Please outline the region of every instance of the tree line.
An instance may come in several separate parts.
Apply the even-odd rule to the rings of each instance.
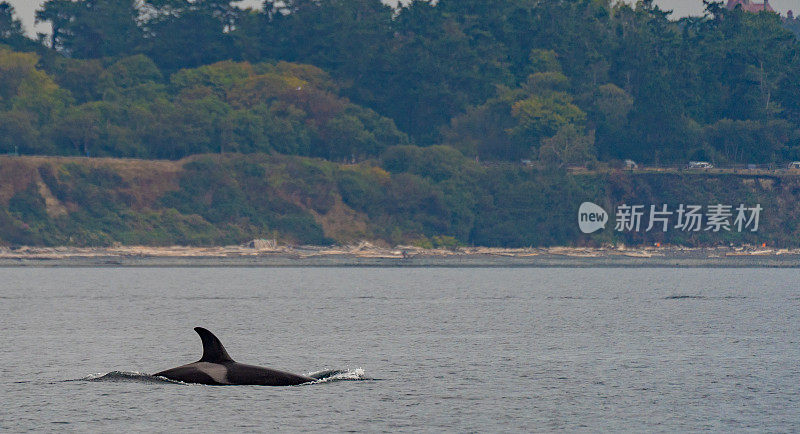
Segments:
[[[396,146],[449,146],[469,158],[503,161],[538,160],[550,167],[630,158],[653,164],[708,159],[718,163],[759,163],[800,159],[800,43],[790,29],[797,23],[770,12],[754,14],[724,8],[721,2],[705,1],[705,16],[676,19],[649,0],[630,5],[603,0],[501,0],[490,2],[471,0],[413,1],[394,9],[376,0],[266,0],[260,10],[244,10],[225,0],[48,0],[37,14],[37,20],[52,24],[53,35],[27,39],[8,2],[0,6],[0,77],[0,151],[10,152],[175,158],[209,152],[262,152],[313,156],[342,161],[378,157]]]

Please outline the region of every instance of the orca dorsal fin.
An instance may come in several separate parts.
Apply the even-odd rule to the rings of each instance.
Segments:
[[[217,363],[226,362],[230,362],[234,361],[230,357],[219,339],[212,332],[200,327],[195,327],[194,329],[201,338],[203,346],[203,353],[202,358],[198,361],[205,362]]]

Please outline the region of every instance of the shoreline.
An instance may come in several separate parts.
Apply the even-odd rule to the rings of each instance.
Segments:
[[[93,248],[55,247],[34,247],[0,248],[0,267],[532,267],[568,267],[578,268],[601,267],[739,268],[800,268],[800,249],[757,248],[752,246],[738,247],[691,248],[682,247],[590,248],[559,247],[515,249],[468,247],[451,250],[399,246],[392,248],[376,247],[366,242],[356,246],[330,247],[306,246],[285,246],[261,248],[242,246],[202,247],[164,247],[124,246]]]

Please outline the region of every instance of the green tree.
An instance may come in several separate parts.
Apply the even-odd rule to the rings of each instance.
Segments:
[[[241,11],[229,0],[149,0],[145,3],[152,12],[145,25],[145,51],[161,69],[171,73],[183,68],[192,68],[224,60],[239,60],[241,56],[231,33],[236,27]]]
[[[539,151],[539,160],[549,166],[553,166],[561,168],[570,165],[586,165],[587,162],[596,159],[594,148],[594,132],[584,135],[573,124],[566,124],[560,128],[554,136],[549,138],[543,139]]]
[[[78,104],[82,104],[90,101],[94,101],[102,98],[103,92],[101,84],[101,76],[105,71],[103,64],[100,59],[75,59],[59,56],[55,56],[51,65],[49,65],[49,70],[57,84],[61,87],[70,92]]]
[[[13,40],[14,39],[24,37],[24,33],[21,21],[14,16],[14,7],[6,1],[0,1],[0,41],[4,42]]]
[[[130,54],[141,44],[142,34],[138,24],[139,11],[137,0],[47,0],[36,14],[37,22],[51,22],[52,28],[51,47],[69,56],[80,58],[97,58]]]
[[[375,69],[383,59],[382,51],[386,49],[386,42],[391,38],[393,10],[379,1],[371,0],[265,0],[264,5],[266,27],[262,41],[265,56],[312,64],[333,72],[338,77],[359,78],[359,83],[371,90],[376,83],[372,82]],[[359,85],[354,91],[364,92]]]
[[[611,83],[607,83],[600,86],[592,93],[587,115],[596,128],[597,148],[600,157],[605,159],[612,158],[628,158],[630,157],[621,153],[624,148],[620,146],[620,142],[625,136],[625,129],[628,123],[628,117],[634,105],[634,100],[629,94],[619,87]]]
[[[562,68],[557,58],[558,56],[554,50],[532,49],[529,55],[528,64],[527,70],[528,68],[530,74],[546,72],[555,72],[562,73]]]
[[[28,53],[20,53],[5,49],[0,46],[0,74],[3,78],[0,82],[0,104],[7,106],[10,104],[12,98],[20,92],[21,88],[26,81],[35,80],[35,76],[41,76],[42,74],[36,70],[36,64],[38,61],[38,56]]]
[[[27,111],[10,110],[12,111],[0,112],[0,153],[7,153],[18,152],[22,154],[44,154],[53,150],[46,147],[40,147],[41,143],[39,139],[40,135],[35,115]]]
[[[149,82],[160,82],[163,78],[161,73],[153,61],[143,55],[136,55],[119,59],[107,68],[100,78],[105,87],[130,88]]]
[[[170,80],[171,84],[178,89],[186,89],[198,87],[206,87],[210,89],[221,98],[225,97],[230,89],[251,77],[255,75],[255,71],[252,65],[246,62],[240,62],[224,61],[196,68],[188,69],[183,69],[171,75]]]
[[[58,120],[53,129],[53,133],[62,140],[66,141],[74,150],[79,155],[83,155],[88,156],[92,155],[93,148],[97,147],[100,136],[100,117],[94,105],[84,105],[68,109]]]
[[[464,113],[453,118],[448,126],[442,128],[442,140],[444,144],[459,150],[465,155],[472,158],[493,160],[500,159],[509,159],[526,151],[519,149],[508,133],[515,125],[515,119],[510,115],[513,99],[509,95],[512,91],[506,91],[506,95],[491,99],[481,106],[469,106]]]
[[[800,18],[794,17],[790,19],[789,18],[785,19],[784,23],[784,27],[785,27],[794,33],[796,37],[800,39]]]
[[[0,108],[12,109],[20,111],[26,111],[34,115],[38,125],[46,125],[53,120],[54,115],[72,101],[70,95],[56,84],[51,77],[36,67],[40,57],[32,53],[18,53],[0,48],[0,77],[4,77],[0,82]]]
[[[515,103],[512,107],[512,116],[517,119],[518,124],[510,131],[518,140],[525,141],[535,146],[543,138],[551,136],[567,125],[582,125],[586,118],[585,113],[572,103],[568,95],[561,93],[556,93],[545,97],[534,95]]]
[[[704,128],[703,139],[708,146],[714,149],[726,160],[730,162],[746,163],[771,161],[775,160],[780,149],[787,145],[792,133],[790,125],[785,121],[779,120],[763,122],[750,120],[744,121],[739,121],[727,119],[723,119]]]
[[[20,51],[35,51],[40,48],[39,44],[26,36],[21,20],[15,16],[15,9],[8,1],[0,1],[0,44],[6,45]]]
[[[464,111],[469,105],[480,104],[495,94],[497,85],[512,83],[504,59],[504,49],[476,23],[468,20],[460,23],[458,15],[450,12],[445,3],[435,6],[423,1],[413,1],[400,11],[395,23],[396,35],[391,41],[391,55],[385,68],[393,74],[380,82],[392,84],[375,89],[376,101],[367,103],[396,121],[400,129],[410,134],[419,144],[428,145],[435,143],[439,138],[438,131],[440,127],[447,125],[452,117]]]

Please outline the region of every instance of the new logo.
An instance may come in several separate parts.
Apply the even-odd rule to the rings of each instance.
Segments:
[[[583,202],[580,206],[578,212],[578,222],[580,230],[584,233],[589,234],[601,229],[603,229],[608,221],[608,215],[603,208],[591,202]]]

